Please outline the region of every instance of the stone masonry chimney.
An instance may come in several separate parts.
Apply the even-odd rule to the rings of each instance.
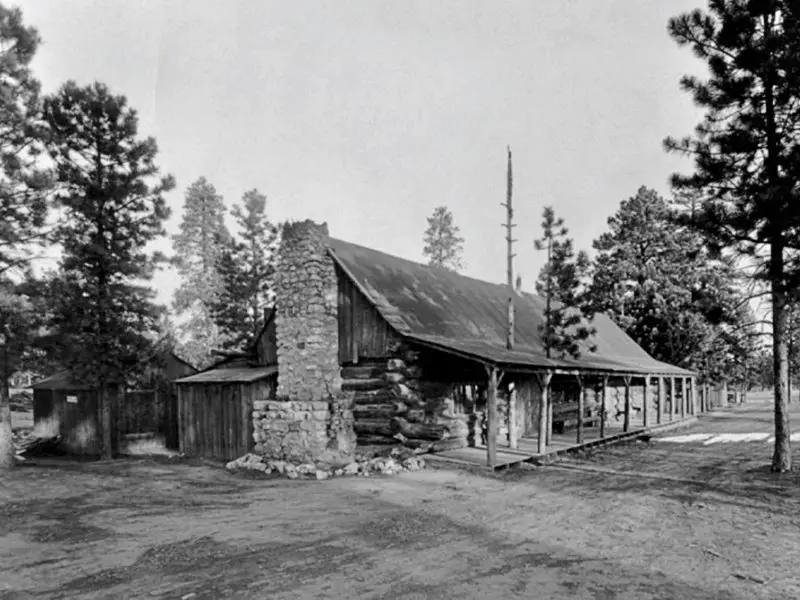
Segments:
[[[276,327],[278,374],[277,400],[323,401],[341,392],[341,381],[338,356],[338,342],[337,281],[334,263],[327,251],[328,223],[319,225],[310,220],[285,224],[277,262],[275,323]]]

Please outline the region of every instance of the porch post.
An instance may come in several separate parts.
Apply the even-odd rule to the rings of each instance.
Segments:
[[[493,366],[485,365],[488,377],[487,406],[487,464],[491,469],[496,465],[497,451],[497,395],[498,375],[497,368]]]
[[[509,389],[508,398],[508,447],[515,450],[518,446],[516,425],[517,419],[517,408],[516,404],[517,394],[516,386],[510,381],[508,384]],[[512,385],[514,389],[510,389]]]
[[[664,380],[663,376],[657,376],[657,385],[658,409],[656,413],[657,423],[659,426],[662,422],[662,414],[664,410],[665,404],[665,387]]]
[[[680,377],[681,383],[681,419],[684,419],[686,415],[687,401],[687,377]]]
[[[583,443],[584,435],[583,423],[585,408],[585,386],[579,373],[577,377],[579,387],[578,404],[577,442],[579,445]]]
[[[600,424],[600,439],[604,438],[605,434],[606,406],[607,396],[608,376],[603,376],[602,385],[601,395]]]
[[[671,376],[670,381],[670,421],[674,420],[675,409],[676,389],[676,378]]]
[[[631,376],[626,374],[623,378],[625,386],[625,400],[624,413],[623,432],[628,432],[630,428],[631,397]]]
[[[546,371],[537,375],[538,382],[541,389],[541,400],[539,413],[538,432],[538,454],[545,454],[547,445],[549,410],[549,390],[552,377],[552,371]]]
[[[696,416],[697,412],[697,401],[696,384],[696,380],[693,375],[690,379],[690,387],[691,409],[691,413]]]
[[[643,427],[647,428],[649,424],[648,419],[648,409],[650,394],[649,396],[650,378],[649,374],[644,377],[643,400]]]

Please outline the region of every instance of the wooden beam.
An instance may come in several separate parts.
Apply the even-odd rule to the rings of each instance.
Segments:
[[[644,377],[643,398],[643,415],[643,427],[646,428],[649,426],[648,415],[648,407],[650,400],[649,388],[650,386],[650,376],[648,375]]]
[[[607,391],[609,376],[603,376],[602,383],[601,399],[600,420],[600,438],[605,437],[606,405],[607,399]]]
[[[657,379],[658,390],[657,388],[658,399],[657,422],[659,425],[662,423],[663,415],[665,409],[666,403],[666,396],[665,381],[663,376],[659,376]]]
[[[513,389],[509,389],[508,396],[508,409],[507,413],[508,417],[508,447],[515,450],[518,446],[517,431],[516,425],[517,419],[517,391],[515,385]],[[510,382],[509,387],[512,386]]]
[[[577,438],[576,436],[577,444],[582,444],[584,439],[584,429],[583,424],[585,409],[585,386],[580,375],[576,376],[579,385],[578,406]]]
[[[542,454],[546,452],[547,440],[547,428],[549,409],[549,390],[553,374],[551,370],[546,372],[537,374],[537,378],[541,389],[541,400],[539,413],[538,442],[538,453]]]
[[[686,393],[686,377],[680,377],[680,392],[681,396],[680,405],[680,415],[681,419],[684,419],[686,414],[686,406],[687,402]]]
[[[624,413],[623,432],[628,432],[630,428],[631,399],[631,376],[626,374],[623,378],[625,386],[625,400]]]
[[[491,468],[495,467],[497,460],[497,392],[498,372],[497,368],[493,366],[485,365],[488,378],[487,403],[486,407],[487,417],[487,465]]]
[[[675,409],[676,393],[676,379],[674,376],[670,378],[670,400],[669,404],[670,414],[670,421],[674,420]]]

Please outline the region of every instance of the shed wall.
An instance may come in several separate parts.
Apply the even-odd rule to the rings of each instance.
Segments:
[[[275,377],[251,383],[216,383],[178,384],[179,446],[181,452],[189,456],[200,457],[216,460],[230,461],[254,450],[253,404],[255,400],[274,398]]]

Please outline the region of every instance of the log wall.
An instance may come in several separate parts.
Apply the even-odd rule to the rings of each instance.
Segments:
[[[342,367],[342,389],[353,395],[354,426],[359,445],[388,444],[401,444],[420,451],[439,451],[468,446],[469,424],[469,414],[458,411],[454,397],[455,385],[426,379],[420,366],[420,351],[405,347],[393,350],[394,357],[382,360],[363,361],[356,365]]]

